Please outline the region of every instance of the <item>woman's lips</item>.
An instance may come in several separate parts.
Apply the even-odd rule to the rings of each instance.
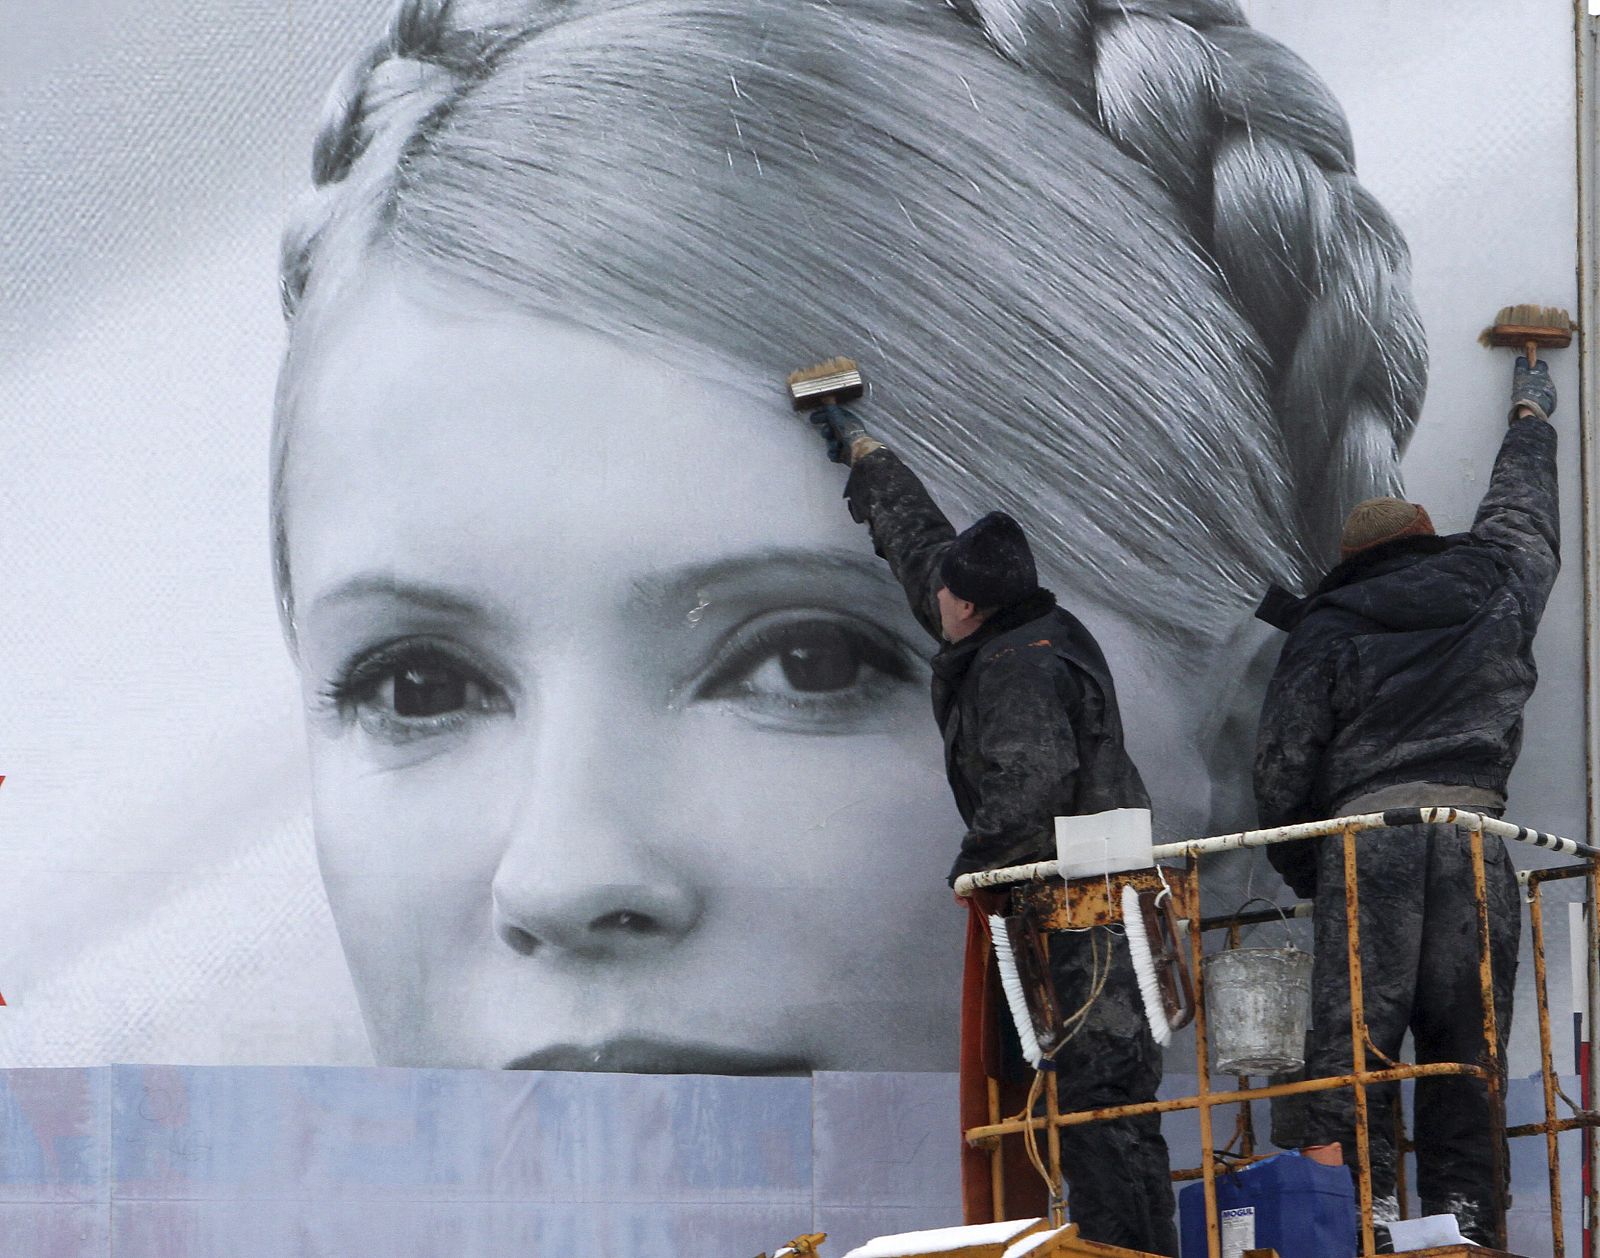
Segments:
[[[601,1072],[738,1075],[803,1075],[811,1073],[811,1064],[799,1059],[716,1045],[640,1037],[624,1037],[589,1045],[564,1044],[551,1046],[526,1054],[507,1063],[506,1069],[527,1070],[597,1071]]]

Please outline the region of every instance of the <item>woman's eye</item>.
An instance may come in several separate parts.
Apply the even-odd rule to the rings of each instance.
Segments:
[[[409,717],[437,716],[463,708],[474,700],[474,683],[453,669],[427,665],[414,665],[397,669],[384,681],[389,690],[388,699],[397,715]]]
[[[827,693],[847,689],[858,681],[864,662],[864,644],[859,636],[851,634],[837,624],[820,623],[813,628],[802,627],[785,635],[791,640],[775,644],[767,657],[749,678],[751,688],[770,689],[786,686],[800,693]]]
[[[868,624],[839,616],[814,613],[782,613],[741,626],[719,652],[710,672],[697,688],[695,698],[743,700],[767,715],[804,718],[848,716],[885,696],[890,689],[914,677],[908,651],[893,636]]]
[[[397,742],[459,729],[474,718],[507,710],[504,693],[477,667],[434,643],[402,642],[382,647],[354,661],[331,689],[329,696],[338,709],[374,737]]]

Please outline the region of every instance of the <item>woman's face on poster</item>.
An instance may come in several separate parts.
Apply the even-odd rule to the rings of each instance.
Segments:
[[[285,483],[288,546],[313,757],[315,824],[324,876],[379,1059],[391,1063],[747,1073],[839,1068],[943,1069],[953,1063],[961,919],[941,880],[959,835],[927,706],[925,648],[895,586],[839,502],[839,475],[804,422],[561,325],[496,310],[443,315],[378,282],[346,301],[313,354],[294,419]]]

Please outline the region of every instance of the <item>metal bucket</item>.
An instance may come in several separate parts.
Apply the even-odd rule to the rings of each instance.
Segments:
[[[1212,1067],[1217,1073],[1258,1076],[1298,1070],[1303,1064],[1313,956],[1287,942],[1282,948],[1235,948],[1203,958],[1206,1023],[1212,1051]]]

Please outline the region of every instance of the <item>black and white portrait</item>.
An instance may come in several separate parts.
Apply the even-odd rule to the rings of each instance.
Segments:
[[[1351,503],[1405,486],[1447,527],[1463,527],[1494,440],[1499,368],[1471,339],[1499,305],[1525,295],[1572,304],[1570,15],[1555,5],[1517,47],[1554,85],[1517,137],[1484,131],[1475,77],[1497,72],[1508,19],[1488,4],[1450,6],[1450,24],[1371,2],[1314,14],[1289,3],[1061,4],[938,0],[411,0],[230,9],[200,23],[163,3],[115,17],[86,4],[7,14],[7,295],[0,380],[8,434],[4,835],[10,852],[4,1065],[162,1060],[758,1074],[953,1070],[961,922],[942,879],[960,835],[927,711],[926,645],[781,387],[788,370],[836,353],[859,358],[870,382],[862,413],[965,519],[1001,507],[1026,524],[1047,584],[1107,647],[1160,835],[1190,837],[1249,825],[1249,739],[1277,641],[1250,616],[1266,584],[1314,581]],[[1581,652],[1575,564],[1539,639],[1546,670],[1508,815],[1563,834],[1582,831]],[[1208,887],[1219,909],[1275,888],[1265,864],[1239,859]]]

